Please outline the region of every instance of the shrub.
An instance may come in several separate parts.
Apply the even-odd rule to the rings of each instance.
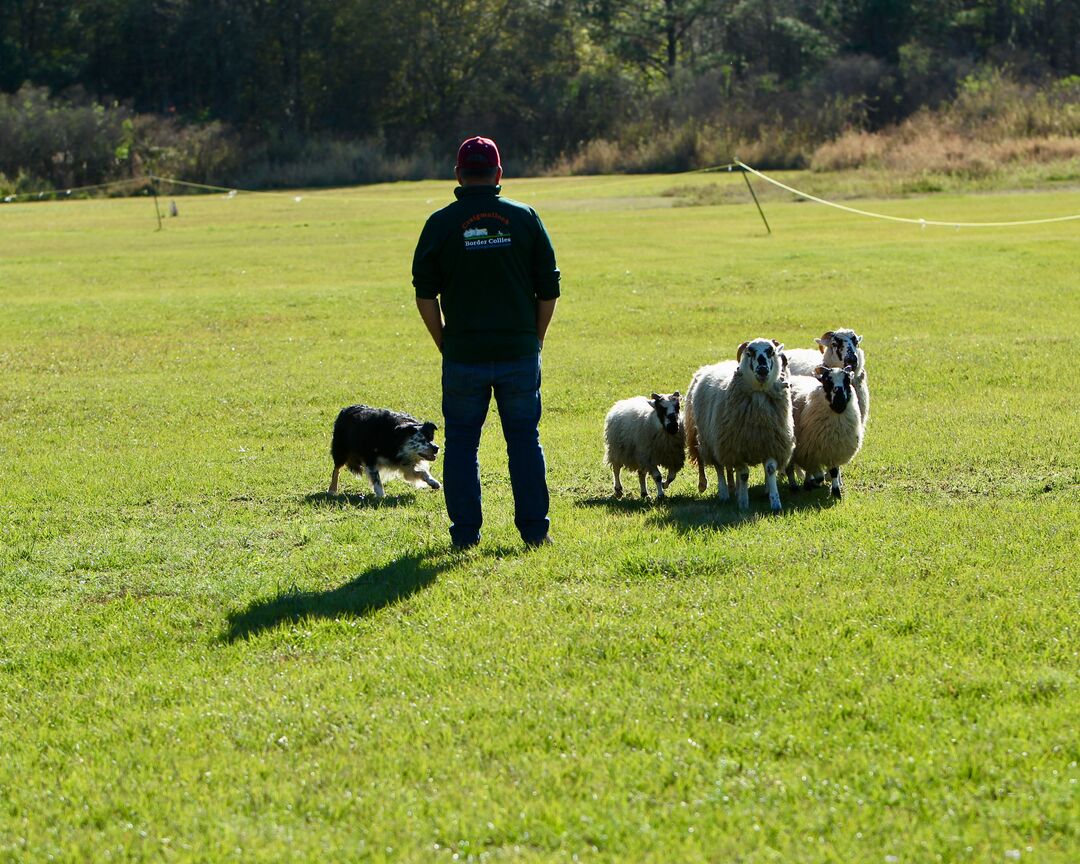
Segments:
[[[404,156],[390,152],[383,138],[353,140],[329,138],[314,138],[300,143],[295,149],[277,150],[267,145],[256,151],[256,155],[245,163],[237,175],[236,185],[252,188],[332,186],[403,180],[417,180],[440,175],[437,161],[426,149],[420,148],[412,154]]]
[[[26,84],[13,94],[0,94],[0,171],[8,175],[24,175],[27,191],[58,187],[70,187],[102,183],[114,177],[118,166],[116,147],[122,136],[122,126],[132,112],[116,103],[106,106],[90,101],[81,90],[76,89],[61,97],[51,97],[47,89]]]

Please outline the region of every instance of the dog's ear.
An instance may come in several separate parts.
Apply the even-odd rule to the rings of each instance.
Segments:
[[[435,432],[438,427],[433,422],[425,422],[420,428],[425,438],[429,441],[433,440]]]

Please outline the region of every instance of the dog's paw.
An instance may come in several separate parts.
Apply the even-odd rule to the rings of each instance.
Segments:
[[[434,491],[439,491],[442,487],[440,482],[436,480],[431,480],[428,485]]]

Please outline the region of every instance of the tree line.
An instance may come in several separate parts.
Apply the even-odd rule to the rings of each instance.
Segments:
[[[210,127],[231,153],[220,170],[239,171],[235,151],[267,161],[318,157],[311,143],[362,140],[367,150],[342,157],[353,161],[377,149],[382,167],[412,159],[404,173],[425,173],[438,155],[468,134],[492,134],[518,168],[550,166],[598,140],[635,145],[703,123],[743,140],[779,127],[823,140],[846,128],[878,129],[951,98],[962,79],[989,65],[1021,80],[1042,81],[1080,74],[1080,0],[538,0],[0,0],[0,87],[10,124],[30,122],[19,106],[36,99],[40,112],[90,109],[111,112],[114,156],[144,146],[144,159],[173,141],[203,140],[191,127]],[[158,118],[153,147],[133,131],[143,115]],[[0,172],[12,173],[11,138],[0,157]],[[678,143],[656,155],[679,168]]]

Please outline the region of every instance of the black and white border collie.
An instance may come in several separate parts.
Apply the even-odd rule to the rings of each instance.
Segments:
[[[439,449],[433,440],[437,426],[429,421],[423,423],[406,413],[366,406],[361,404],[343,408],[334,422],[331,450],[334,466],[328,494],[338,495],[339,471],[344,466],[357,475],[366,473],[372,483],[377,498],[383,498],[382,473],[399,476],[419,488],[425,484],[435,490],[441,489],[440,483],[429,473],[429,463],[435,459]]]

